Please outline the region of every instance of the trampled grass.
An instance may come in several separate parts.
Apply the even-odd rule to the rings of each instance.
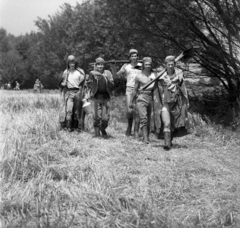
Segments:
[[[36,94],[20,91],[1,91],[0,105],[1,155],[0,161],[1,175],[1,214],[2,227],[106,227],[155,227],[159,228],[206,227],[240,227],[240,198],[239,193],[240,179],[239,175],[240,167],[240,136],[232,132],[228,132],[220,127],[205,123],[197,114],[193,114],[194,131],[192,135],[174,139],[174,148],[167,152],[163,150],[163,141],[151,135],[150,139],[151,143],[146,145],[132,137],[124,137],[126,125],[124,118],[124,97],[114,98],[110,124],[107,130],[111,137],[105,139],[93,137],[93,132],[69,133],[59,130],[58,121],[58,113],[60,105],[60,99],[58,94]]]

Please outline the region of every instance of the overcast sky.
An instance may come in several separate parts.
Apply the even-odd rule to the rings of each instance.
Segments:
[[[64,3],[68,3],[73,6],[75,6],[77,1],[81,4],[82,0],[0,0],[0,26],[7,30],[7,32],[17,36],[22,34],[23,35],[32,31],[37,31],[37,27],[34,22],[39,17],[44,19],[48,19],[48,15],[54,15],[56,12],[61,10],[60,8]]]

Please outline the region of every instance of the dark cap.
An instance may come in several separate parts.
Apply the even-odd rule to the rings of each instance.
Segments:
[[[99,56],[96,60],[96,63],[104,63],[104,59],[100,57]]]

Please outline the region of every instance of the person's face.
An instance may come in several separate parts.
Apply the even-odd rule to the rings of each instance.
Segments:
[[[174,61],[170,61],[172,62],[167,62],[166,64],[166,68],[168,72],[173,72],[174,71],[175,63]]]
[[[97,71],[102,72],[104,67],[104,64],[102,63],[97,63],[96,66]]]
[[[137,62],[138,57],[137,53],[134,53],[130,55],[130,61],[133,62]]]
[[[69,62],[69,67],[71,70],[75,69],[75,62]]]
[[[149,62],[145,62],[144,64],[144,68],[146,71],[150,71],[151,69],[151,63]]]

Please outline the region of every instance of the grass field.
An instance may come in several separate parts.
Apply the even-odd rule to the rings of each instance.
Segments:
[[[0,126],[1,136],[0,140],[1,198],[1,222],[0,227],[9,228],[22,227],[26,228],[35,227],[62,227],[120,227],[172,228],[195,227],[199,228],[206,227],[240,227],[240,138],[239,133],[227,131],[220,126],[216,126],[211,123],[204,123],[198,114],[193,114],[194,132],[190,135],[180,138],[174,139],[172,151],[163,151],[163,140],[156,139],[152,134],[150,138],[151,144],[146,145],[132,137],[125,137],[124,133],[126,126],[124,115],[124,97],[114,97],[110,123],[107,132],[112,136],[107,139],[93,138],[93,132],[69,133],[59,130],[58,121],[58,113],[60,105],[59,93],[37,94],[24,91],[0,91]]]

